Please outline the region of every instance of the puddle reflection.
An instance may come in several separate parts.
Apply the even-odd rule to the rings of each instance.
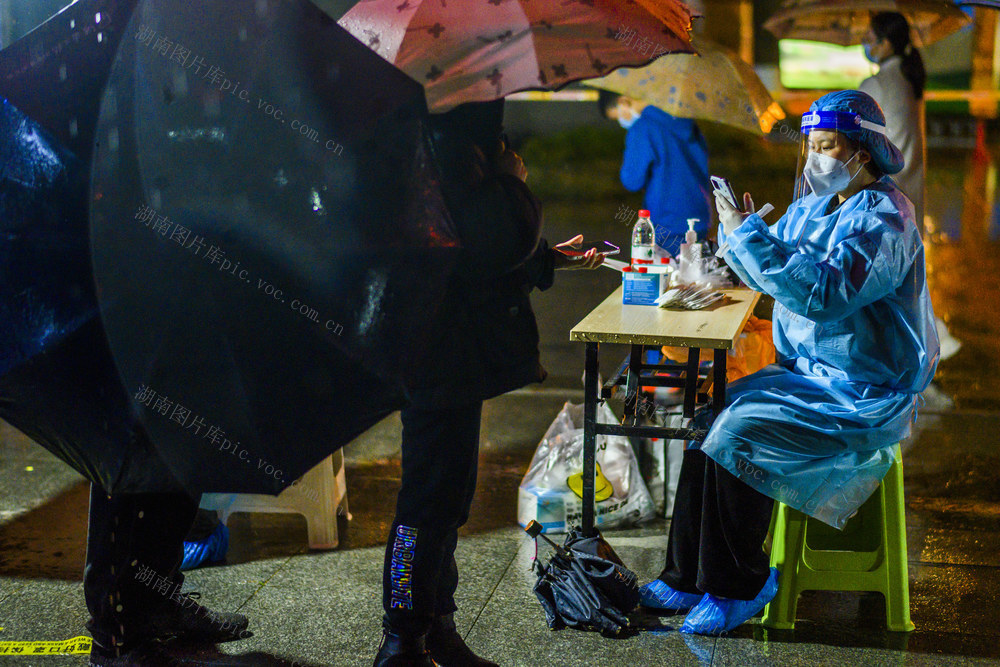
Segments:
[[[956,409],[979,410],[997,410],[1000,406],[1000,393],[993,380],[1000,368],[1000,327],[996,314],[1000,299],[1000,206],[998,170],[1000,147],[992,146],[980,151],[942,149],[928,152],[927,212],[925,241],[929,284],[936,314],[947,323],[950,333],[964,345],[954,357],[942,362],[935,379],[943,391],[954,399]]]

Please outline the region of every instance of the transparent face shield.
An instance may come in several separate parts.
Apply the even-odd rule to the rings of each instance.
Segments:
[[[846,112],[822,111],[811,111],[803,116],[802,121],[793,200],[797,200],[817,190],[820,185],[831,181],[831,172],[840,168],[831,158],[814,154],[811,158],[810,136],[815,144],[820,144],[823,139],[836,139],[836,133],[846,137],[852,135],[856,137],[858,132],[863,129],[885,134],[885,127],[865,120],[858,114]],[[845,156],[849,162],[847,166],[852,176],[856,174],[858,167],[853,161],[855,156]],[[806,175],[806,166],[809,165],[812,178]]]

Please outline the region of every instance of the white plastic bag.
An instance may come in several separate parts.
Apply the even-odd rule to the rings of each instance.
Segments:
[[[684,440],[669,440],[642,438],[642,455],[643,461],[639,466],[656,511],[667,518],[672,516],[685,444]],[[663,427],[680,428],[684,420],[680,413],[662,415]]]
[[[523,527],[532,520],[538,521],[547,532],[566,532],[567,528],[581,524],[582,515],[581,497],[583,454],[583,406],[566,403],[545,434],[520,485],[518,507],[518,521]],[[635,456],[626,437],[598,435],[596,459],[599,469],[596,490],[595,525],[599,527],[621,527],[653,518],[656,510],[641,476]],[[619,422],[608,406],[603,403],[598,406],[597,420],[601,423],[615,424]]]

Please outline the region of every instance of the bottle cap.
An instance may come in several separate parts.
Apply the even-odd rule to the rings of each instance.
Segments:
[[[643,209],[638,211],[638,216],[641,217],[649,218],[650,216],[650,211],[648,210]]]
[[[624,272],[630,272],[632,271],[632,267],[630,266],[626,266],[622,268],[623,273]]]
[[[647,273],[649,269],[645,266],[641,266],[636,268],[637,272],[642,273]]]
[[[695,231],[695,226],[700,220],[697,218],[691,218],[687,220],[687,222],[689,231]]]

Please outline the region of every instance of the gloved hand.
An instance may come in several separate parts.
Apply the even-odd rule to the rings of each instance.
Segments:
[[[744,194],[744,202],[747,213],[742,213],[734,207],[720,190],[715,190],[714,192],[717,210],[720,223],[723,227],[724,233],[728,236],[740,226],[745,219],[755,211],[754,204],[752,199],[748,192]]]

